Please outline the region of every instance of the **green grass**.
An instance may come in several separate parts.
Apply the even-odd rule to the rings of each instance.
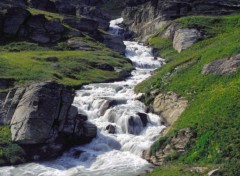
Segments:
[[[40,15],[40,14],[45,16],[48,20],[55,19],[57,19],[61,21],[64,19],[64,16],[57,13],[54,13],[46,11],[33,8],[28,8],[28,11],[33,15]]]
[[[4,127],[0,126],[0,162],[0,166],[15,164],[17,164],[25,162],[26,154],[22,148],[18,145],[17,144],[13,144],[11,140],[11,134],[9,125]]]
[[[196,130],[197,137],[195,143],[178,159],[181,163],[190,164],[215,164],[228,163],[234,160],[240,160],[240,142],[239,138],[240,130],[240,70],[230,75],[202,75],[201,71],[204,65],[215,60],[232,56],[240,53],[240,15],[217,17],[187,17],[175,20],[185,26],[196,27],[203,30],[206,34],[205,38],[187,50],[178,54],[172,47],[170,40],[157,37],[151,38],[150,43],[153,47],[158,49],[161,57],[166,58],[168,63],[157,71],[154,76],[137,86],[135,91],[144,92],[148,95],[154,89],[160,88],[162,92],[172,91],[177,93],[182,96],[186,97],[189,101],[189,105],[186,111],[180,117],[167,136],[171,136],[174,132],[186,127],[191,127]],[[157,146],[161,146],[161,142],[158,141],[152,146],[155,151]],[[235,175],[226,169],[225,172],[229,175]]]
[[[174,164],[167,165],[163,167],[160,168],[160,167],[154,170],[154,171],[147,174],[145,175],[148,176],[200,176],[200,174],[193,172],[192,172],[188,169],[186,169],[190,167],[188,166],[187,166],[180,164],[172,163]]]
[[[0,77],[7,78],[14,78],[17,82],[17,84],[25,84],[42,81],[51,80],[56,80],[57,82],[72,86],[80,87],[80,85],[95,82],[103,82],[108,80],[121,78],[123,74],[132,69],[131,65],[127,59],[118,53],[106,48],[104,44],[98,42],[87,36],[85,37],[77,37],[72,39],[84,42],[88,45],[89,51],[82,50],[70,51],[67,46],[66,42],[59,43],[58,46],[50,46],[48,47],[26,42],[12,42],[0,46],[1,55],[0,58]],[[100,65],[103,64],[107,64],[113,67],[121,68],[123,71],[119,73],[113,71],[109,71],[96,68],[96,65]],[[59,59],[55,62],[47,61],[49,57],[56,57]]]

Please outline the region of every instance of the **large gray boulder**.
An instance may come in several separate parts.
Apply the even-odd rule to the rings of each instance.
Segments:
[[[45,83],[35,84],[28,87],[19,102],[15,112],[11,121],[11,125],[12,141],[21,144],[39,144],[44,143],[51,138],[54,132],[55,128],[61,128],[65,121],[70,106],[73,101],[73,92],[65,88],[61,85],[59,85],[53,82],[47,82]]]
[[[173,46],[179,53],[184,50],[188,49],[190,47],[195,43],[201,38],[201,34],[197,29],[183,28],[184,29],[179,29],[175,32],[173,42]]]
[[[34,42],[41,43],[41,44],[54,43],[64,38],[64,33],[65,29],[63,25],[60,22],[51,20],[47,20],[44,15],[34,15],[29,18],[24,26],[22,26],[19,32],[19,37],[21,38],[28,39]]]
[[[206,64],[202,70],[201,74],[230,74],[236,72],[240,66],[240,55],[236,55],[236,56],[228,58],[227,58],[216,60],[210,63]]]
[[[3,29],[4,33],[8,35],[16,35],[19,30],[21,26],[27,19],[30,15],[30,12],[29,12],[25,9],[17,7],[13,8],[8,9],[7,13],[4,18],[4,22]]]

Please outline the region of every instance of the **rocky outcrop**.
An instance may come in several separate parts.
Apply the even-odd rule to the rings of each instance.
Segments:
[[[28,159],[31,161],[37,159],[47,159],[58,156],[60,154],[67,148],[77,144],[84,144],[89,142],[96,136],[97,132],[96,126],[87,121],[87,116],[84,114],[78,113],[78,109],[72,106],[74,95],[74,91],[71,89],[51,81],[29,85],[27,88],[16,88],[11,90],[7,93],[1,93],[0,96],[2,101],[0,101],[1,108],[0,109],[0,119],[1,125],[10,125],[11,127],[12,141],[22,146],[24,150],[28,151]],[[51,150],[51,155],[47,154]]]
[[[237,55],[229,58],[227,58],[216,60],[210,63],[206,64],[202,70],[201,74],[230,74],[236,72],[240,66],[240,55]]]
[[[103,29],[104,30],[108,30],[109,26],[109,22],[111,19],[110,15],[105,11],[97,7],[87,6],[79,6],[77,7],[76,16],[79,17],[86,16],[98,22],[99,24],[99,28]]]
[[[227,14],[238,11],[240,6],[240,2],[235,0],[226,0],[228,1],[220,0],[210,0],[212,1],[206,0],[199,1],[183,0],[170,1],[156,0],[149,0],[143,4],[139,3],[138,5],[135,1],[130,2],[128,6],[124,11],[122,16],[124,17],[125,23],[129,26],[130,30],[134,32],[143,39],[147,38],[157,30],[164,26],[169,21],[181,17],[189,15],[220,15]]]
[[[51,20],[47,20],[44,15],[33,15],[35,16],[31,16],[25,24],[20,29],[19,34],[18,34],[20,38],[27,38],[32,41],[35,42],[45,44],[50,43],[54,43],[64,38],[65,27],[64,29],[64,27],[60,22]]]
[[[184,50],[188,49],[190,47],[195,43],[201,38],[201,34],[197,29],[183,28],[184,29],[179,29],[174,33],[173,46],[179,53]]]
[[[21,26],[27,19],[30,15],[30,12],[22,8],[14,7],[16,8],[10,8],[7,12],[7,13],[4,18],[3,32],[8,35],[12,35],[15,36],[18,32]]]
[[[187,145],[190,143],[193,136],[193,134],[189,128],[187,128],[181,130],[171,137],[167,138],[164,142],[163,140],[161,146],[157,151],[151,151],[150,149],[143,152],[143,156],[142,157],[151,163],[152,163],[155,165],[160,166],[164,164],[169,157],[174,156],[180,155],[181,153],[185,152]]]
[[[175,123],[179,116],[183,113],[186,108],[188,104],[188,103],[187,99],[184,98],[179,96],[175,93],[171,92],[167,93],[168,94],[161,93],[156,96],[153,103],[153,108],[154,112],[160,116],[163,120],[164,125],[168,128],[165,130],[165,134],[166,134],[169,128]]]
[[[125,53],[126,46],[125,46],[123,42],[123,38],[115,35],[106,34],[104,33],[100,33],[101,36],[100,36],[99,40],[104,43],[107,47],[112,49],[113,50],[121,53]]]
[[[84,32],[93,32],[97,30],[99,25],[98,22],[92,19],[88,18],[85,18],[81,17],[83,18],[68,17],[63,20],[63,24],[64,23],[72,27]]]

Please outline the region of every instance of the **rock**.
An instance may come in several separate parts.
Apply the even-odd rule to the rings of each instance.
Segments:
[[[110,124],[110,125],[107,126],[106,129],[108,132],[108,133],[113,134],[115,134],[116,130],[116,126]]]
[[[140,118],[144,127],[146,127],[149,121],[149,119],[148,115],[144,113],[138,112],[137,114]]]
[[[105,11],[97,7],[88,6],[82,5],[83,6],[79,6],[77,7],[77,11],[76,13],[77,17],[86,16],[91,17],[89,18],[96,20],[94,21],[98,21],[99,25],[99,29],[100,28],[104,30],[107,30],[109,27],[109,22],[111,19],[110,15]]]
[[[69,39],[67,42],[68,49],[69,48],[73,50],[76,50],[85,49],[90,47],[87,43],[79,40],[73,39]]]
[[[184,50],[188,49],[190,47],[195,43],[201,38],[201,33],[196,29],[182,28],[184,29],[180,29],[175,32],[173,42],[173,46],[179,53]]]
[[[19,37],[22,38],[26,39],[26,38],[34,42],[41,43],[41,44],[54,43],[64,38],[64,34],[65,30],[64,26],[59,22],[57,21],[47,20],[44,15],[34,15],[36,16],[32,16],[29,18],[24,26],[22,26],[19,32]]]
[[[11,78],[0,78],[0,89],[7,89],[14,86],[14,84],[15,80]]]
[[[166,158],[171,155],[173,154],[178,155],[184,152],[187,146],[191,140],[193,136],[193,135],[190,129],[189,128],[185,128],[176,133],[171,137],[168,138],[161,146],[157,151],[153,153],[149,150],[145,150],[143,153],[142,157],[151,163],[155,165],[160,166],[164,164]]]
[[[69,90],[64,87],[53,82],[46,82],[44,83],[34,84],[28,87],[19,102],[16,110],[11,121],[11,125],[12,141],[21,144],[39,144],[44,143],[52,137],[51,135],[55,128],[61,128],[64,122],[68,112],[69,107],[70,107],[73,100],[73,92]]]
[[[98,28],[98,24],[99,26],[98,22],[92,19],[81,17],[83,18],[81,18],[68,17],[63,20],[63,23],[68,25],[81,31],[86,32],[93,32],[97,30]]]
[[[230,74],[236,72],[240,66],[240,55],[238,55],[228,58],[216,60],[210,63],[205,65],[201,73],[204,74]]]
[[[129,30],[134,32],[136,35],[138,37],[144,41],[162,27],[164,27],[170,21],[177,18],[190,15],[219,15],[228,14],[239,11],[240,2],[235,0],[230,0],[226,1],[222,0],[204,0],[200,1],[184,0],[167,1],[159,0],[155,0],[137,1],[133,0],[126,3],[127,7],[123,10],[122,16],[127,26],[129,26]]]
[[[87,138],[91,139],[96,137],[97,133],[97,127],[93,124],[89,122],[85,122],[83,125],[83,133],[84,134],[80,133]]]
[[[114,67],[106,63],[96,63],[98,64],[94,64],[93,67],[103,70],[112,71],[114,71]]]
[[[26,10],[22,8],[16,7],[14,8],[12,8],[8,9],[7,13],[4,18],[3,32],[8,35],[13,35],[13,36],[17,34],[21,26],[27,19],[32,14]]]
[[[107,47],[112,49],[113,50],[121,53],[125,53],[126,46],[125,46],[123,42],[123,38],[118,36],[107,34],[105,34],[101,33],[101,39],[100,39]]]
[[[54,57],[47,57],[45,60],[48,62],[58,62],[60,60],[58,58],[53,56]]]
[[[31,7],[42,10],[46,11],[55,12],[56,12],[56,8],[55,3],[49,0],[40,0],[42,1],[36,0],[29,0],[28,2]]]
[[[209,172],[208,175],[209,176],[217,176],[221,174],[221,172],[219,168],[217,169],[215,169]]]
[[[171,92],[170,92],[166,94],[161,93],[157,96],[155,98],[153,104],[153,108],[154,112],[164,119],[165,123],[165,124],[167,127],[171,127],[186,108],[188,104],[188,103],[187,99],[180,97],[175,93]],[[166,129],[165,134],[167,131]]]
[[[58,13],[62,14],[71,15],[75,16],[76,14],[76,8],[77,4],[74,5],[74,4],[71,3],[73,2],[69,3],[69,0],[57,0],[56,2],[55,0],[55,5],[58,12]]]

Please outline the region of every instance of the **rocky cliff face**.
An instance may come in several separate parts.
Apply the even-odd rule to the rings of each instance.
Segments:
[[[54,82],[46,82],[42,83],[34,84],[26,88],[18,88],[10,90],[8,93],[1,93],[1,97],[4,101],[1,102],[1,108],[0,121],[2,125],[11,125],[12,141],[22,146],[26,150],[30,150],[28,153],[29,160],[34,160],[34,158],[41,159],[56,157],[67,148],[73,145],[88,143],[96,136],[97,130],[95,126],[87,121],[87,116],[83,114],[79,114],[77,108],[72,106],[74,96],[74,92],[70,89],[62,85],[60,85]],[[53,152],[49,156],[46,148]]]
[[[133,3],[124,10],[123,15],[125,22],[129,27],[131,31],[135,32],[137,36],[146,39],[150,35],[154,33],[154,32],[162,27],[170,20],[189,15],[221,15],[239,11],[240,2],[235,0],[229,0],[225,1],[221,0],[193,0],[195,1],[189,0],[176,1],[158,0],[149,0],[143,4],[137,5],[139,4]]]

